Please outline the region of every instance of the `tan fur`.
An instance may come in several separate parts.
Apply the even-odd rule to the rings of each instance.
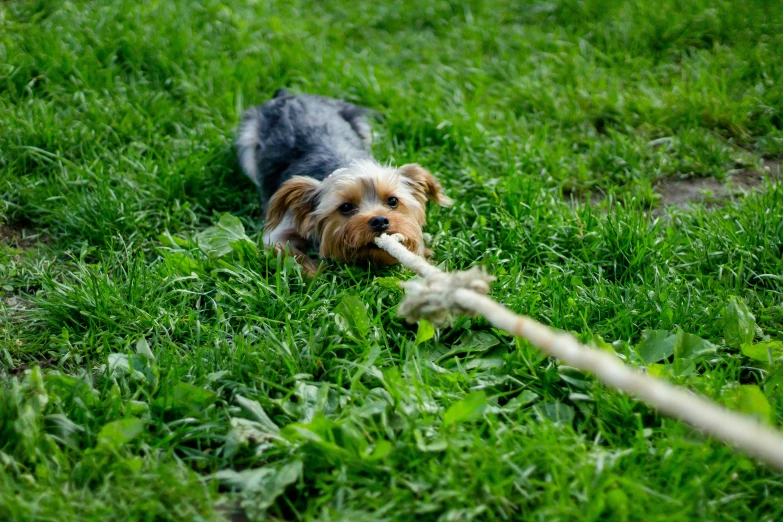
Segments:
[[[399,197],[395,192],[399,192],[399,176],[392,176],[394,177],[375,179],[373,181],[375,190],[379,200],[382,202],[387,200],[387,198],[392,196]]]
[[[438,182],[430,172],[417,164],[407,164],[402,166],[399,170],[402,175],[413,182],[417,196],[422,202],[433,201],[442,206],[450,206],[454,202],[442,193],[442,190]]]
[[[369,226],[369,221],[375,216],[385,216],[389,221],[388,235],[398,233],[406,237],[406,248],[417,254],[426,256],[430,252],[424,247],[422,227],[425,223],[425,208],[428,201],[448,206],[452,201],[442,193],[441,188],[430,172],[416,164],[406,165],[399,169],[383,166],[371,161],[357,163],[322,182],[303,177],[294,178],[284,183],[271,199],[267,219],[266,229],[271,232],[287,218],[291,222],[292,234],[288,235],[278,232],[278,237],[285,238],[292,252],[308,271],[313,271],[314,263],[303,255],[305,249],[295,236],[318,242],[320,257],[338,259],[348,263],[367,262],[381,266],[396,264],[397,260],[373,244],[378,233]],[[345,216],[338,209],[345,202],[355,206],[355,213]],[[390,197],[398,198],[398,206],[392,209],[387,202]]]
[[[304,274],[309,278],[310,278],[317,274],[322,265],[317,265],[305,252],[293,246],[289,243],[287,246],[275,245],[273,248],[275,254],[279,254],[283,257],[289,256],[293,256],[296,261],[302,266]]]
[[[320,223],[321,231],[321,244],[319,254],[325,258],[335,258],[347,262],[353,262],[367,260],[380,265],[396,264],[396,260],[375,246],[373,242],[377,234],[368,225],[369,220],[376,215],[384,215],[390,220],[389,234],[399,233],[407,238],[405,245],[410,250],[418,254],[424,254],[422,231],[416,220],[409,215],[398,212],[387,211],[382,213],[376,212],[365,214],[361,213],[348,217],[337,215],[329,216]]]
[[[275,192],[270,201],[265,226],[265,230],[272,230],[279,225],[287,213],[291,213],[297,230],[303,238],[308,236],[306,232],[309,228],[310,216],[314,209],[314,196],[320,183],[312,178],[302,177],[294,177],[287,181]]]
[[[409,215],[421,226],[426,225],[426,218],[425,207],[422,205],[408,205],[403,201],[399,201],[398,212]]]

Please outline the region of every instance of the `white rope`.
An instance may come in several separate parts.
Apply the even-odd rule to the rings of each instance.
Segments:
[[[440,325],[452,314],[482,315],[495,327],[522,338],[541,351],[562,361],[568,365],[593,374],[606,385],[639,398],[662,413],[680,419],[710,436],[741,449],[773,467],[783,470],[783,434],[753,419],[727,409],[701,396],[625,365],[620,359],[610,353],[583,345],[570,334],[557,332],[533,319],[516,314],[486,296],[492,277],[475,268],[465,272],[446,273],[433,266],[401,245],[405,237],[383,235],[375,239],[376,244],[422,278],[405,283],[406,296],[399,308],[400,315],[414,321],[423,318]]]

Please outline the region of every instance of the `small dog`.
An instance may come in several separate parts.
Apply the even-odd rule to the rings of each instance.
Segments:
[[[426,202],[432,201],[444,206],[451,204],[432,174],[417,164],[408,164],[398,168],[381,165],[371,157],[371,128],[366,118],[372,111],[343,101],[312,95],[293,95],[281,88],[270,101],[245,113],[236,141],[239,162],[243,171],[258,187],[266,219],[263,241],[265,246],[293,254],[307,272],[313,273],[318,269],[306,253],[311,246],[317,249],[321,258],[333,258],[352,263],[367,261],[380,266],[398,263],[395,259],[374,244],[374,238],[383,233],[404,235],[407,249],[420,255],[427,255],[423,240]]]

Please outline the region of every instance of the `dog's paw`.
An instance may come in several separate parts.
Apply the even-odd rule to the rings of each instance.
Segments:
[[[325,263],[320,261],[316,261],[305,255],[297,256],[297,260],[300,264],[302,268],[302,272],[305,277],[309,279],[313,279],[321,273],[325,267]]]

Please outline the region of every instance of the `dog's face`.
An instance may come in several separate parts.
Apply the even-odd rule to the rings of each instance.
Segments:
[[[442,194],[439,184],[428,171],[416,164],[406,165],[398,169],[382,166],[372,161],[361,161],[337,172],[322,182],[306,177],[291,178],[271,198],[266,225],[267,230],[272,230],[287,218],[300,236],[313,240],[318,247],[320,256],[351,262],[366,260],[378,265],[396,264],[396,260],[374,244],[374,238],[383,233],[403,235],[407,240],[405,244],[408,249],[420,255],[424,253],[422,229],[426,219],[425,208],[429,200],[445,206],[451,204],[451,200]]]

